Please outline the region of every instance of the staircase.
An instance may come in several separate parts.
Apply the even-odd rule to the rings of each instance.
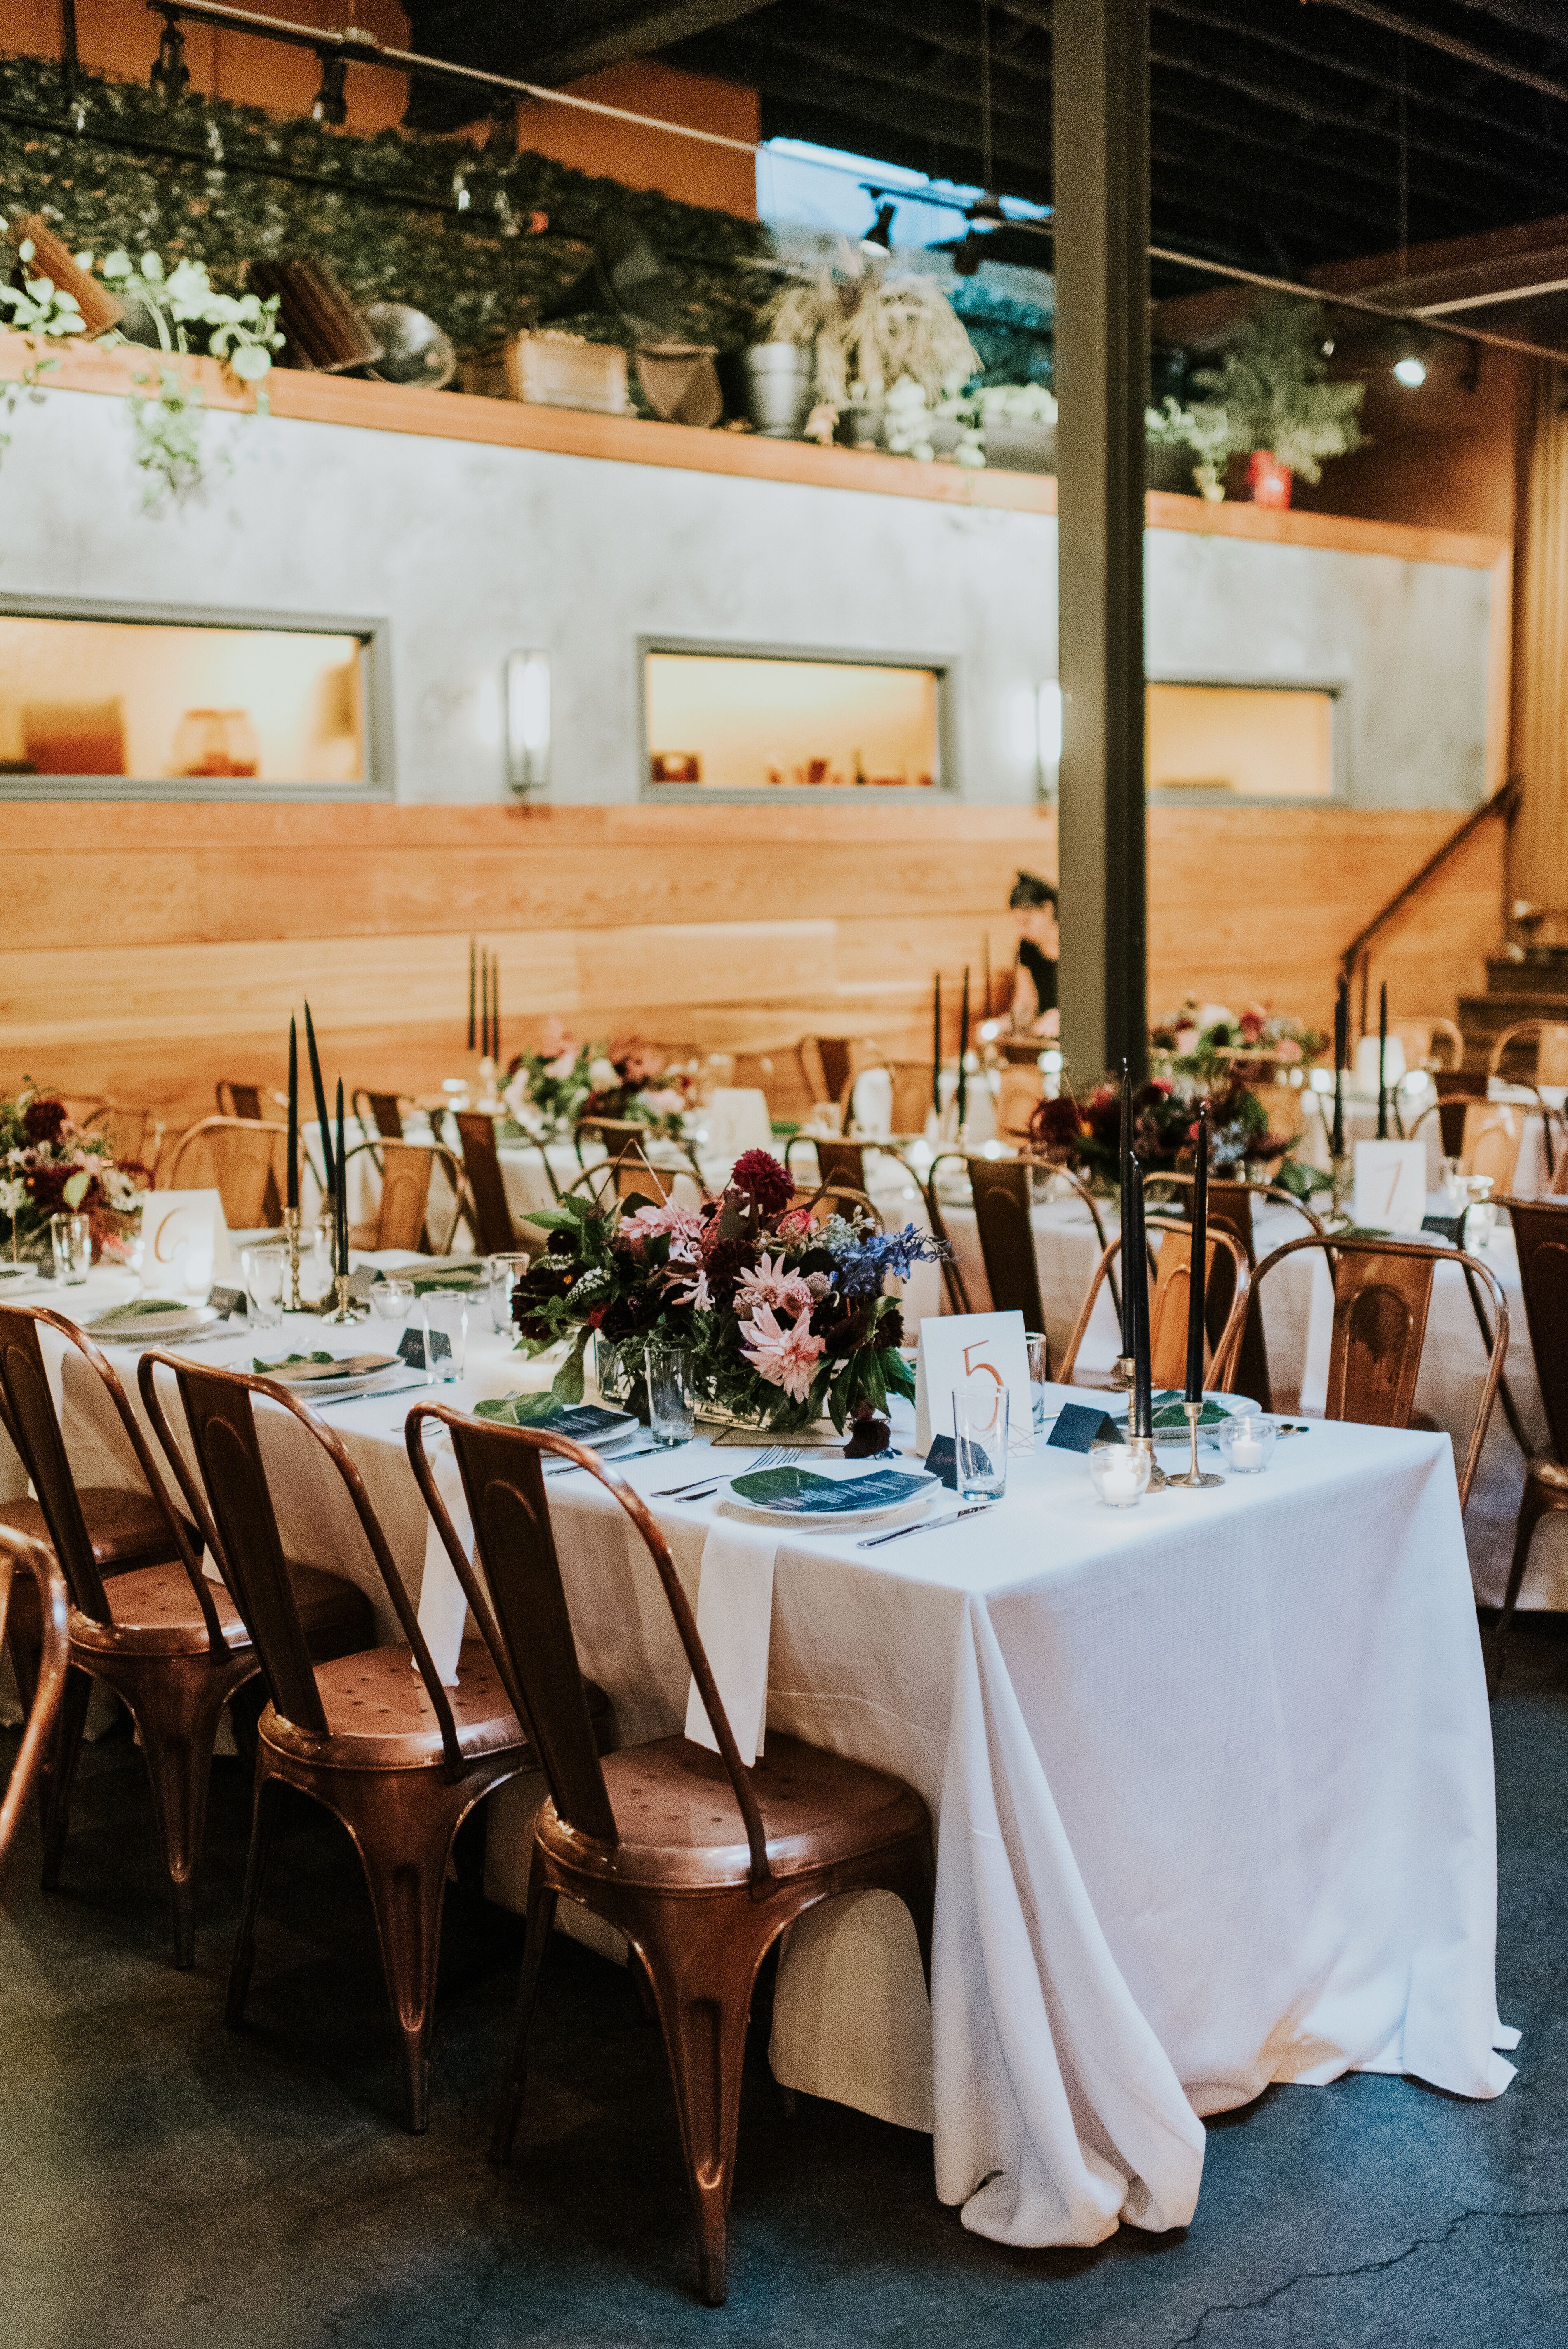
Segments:
[[[1568,946],[1511,947],[1487,959],[1487,992],[1460,997],[1459,1018],[1465,1042],[1465,1067],[1485,1070],[1496,1040],[1510,1028],[1532,1019],[1568,1024]],[[1525,1073],[1534,1063],[1534,1045],[1525,1044],[1510,1052],[1504,1068],[1507,1073]]]

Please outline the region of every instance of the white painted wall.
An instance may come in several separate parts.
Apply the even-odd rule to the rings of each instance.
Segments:
[[[232,469],[184,511],[143,513],[122,404],[98,395],[56,392],[18,410],[0,480],[0,594],[390,619],[397,792],[407,800],[480,801],[502,796],[500,665],[513,647],[547,647],[553,659],[553,797],[573,802],[634,800],[641,786],[636,638],[652,635],[928,657],[957,662],[956,765],[965,795],[981,802],[1026,801],[1036,789],[1028,713],[1037,682],[1056,673],[1056,523],[1048,518],[277,419],[208,418],[209,447]],[[1334,682],[1343,688],[1344,783],[1357,803],[1469,806],[1482,792],[1489,574],[1456,567],[1154,532],[1148,542],[1149,669],[1158,676]]]

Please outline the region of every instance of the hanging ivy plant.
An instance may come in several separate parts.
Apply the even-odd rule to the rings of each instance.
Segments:
[[[26,274],[36,253],[31,238],[23,240],[17,252],[25,280],[20,287],[0,282],[0,308],[9,311],[8,326],[25,335],[31,356],[19,378],[0,387],[0,416],[9,419],[22,398],[40,398],[40,378],[59,366],[58,355],[50,355],[39,346],[83,334],[86,326],[75,295],[56,286],[47,276],[31,277]],[[10,433],[0,426],[0,453],[10,444]],[[85,254],[75,256],[78,266],[90,269],[92,255]],[[0,217],[0,238],[7,233],[8,221]]]
[[[150,318],[166,357],[154,371],[137,375],[130,402],[136,462],[144,476],[144,506],[155,511],[169,498],[179,503],[204,484],[203,430],[207,413],[199,381],[188,365],[192,330],[237,380],[254,388],[254,413],[268,412],[266,385],[274,350],[284,347],[284,337],[276,326],[278,298],[219,295],[212,287],[203,264],[184,259],[168,273],[157,253],[146,253],[138,265],[119,249],[104,259],[103,278]]]

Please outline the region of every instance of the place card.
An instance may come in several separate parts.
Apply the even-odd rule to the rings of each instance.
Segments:
[[[1462,1213],[1450,1216],[1429,1212],[1422,1217],[1421,1230],[1450,1243],[1457,1247],[1462,1247],[1465,1216]]]
[[[1398,1234],[1417,1235],[1422,1226],[1427,1197],[1425,1145],[1421,1142],[1363,1140],[1355,1144],[1354,1221],[1357,1226]]]
[[[368,1304],[372,1289],[378,1276],[376,1267],[363,1266],[351,1271],[349,1278],[349,1294],[352,1299]]]
[[[426,1332],[421,1329],[410,1328],[405,1331],[397,1350],[398,1357],[408,1367],[423,1371],[432,1368],[442,1360],[451,1355],[450,1338],[443,1331],[433,1330],[428,1332],[429,1358],[427,1361],[425,1348]]]
[[[1103,1410],[1069,1403],[1063,1406],[1047,1440],[1047,1447],[1061,1448],[1086,1455],[1097,1441],[1125,1443],[1125,1432]]]
[[[934,1438],[923,1461],[923,1467],[949,1490],[956,1491],[957,1478],[956,1449],[954,1438],[949,1434]]]
[[[214,1286],[210,1292],[208,1302],[219,1314],[227,1318],[237,1315],[248,1317],[248,1297],[243,1289]]]
[[[916,1449],[925,1452],[938,1433],[953,1430],[953,1398],[955,1389],[976,1375],[988,1375],[1009,1392],[1009,1453],[1031,1454],[1034,1443],[1033,1402],[1022,1313],[1013,1312],[926,1317],[920,1325],[916,1371]]]

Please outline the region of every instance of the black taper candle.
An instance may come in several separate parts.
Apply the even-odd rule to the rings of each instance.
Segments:
[[[939,1120],[942,1112],[941,1083],[943,1053],[942,1012],[942,994],[939,970],[934,978],[932,1091],[933,1108]]]
[[[501,1047],[500,998],[500,958],[498,950],[491,955],[491,1052],[499,1069],[501,1060]]]
[[[1124,1059],[1121,1085],[1119,1152],[1120,1219],[1123,1240],[1123,1276],[1121,1287],[1121,1355],[1124,1360],[1131,1357],[1133,1327],[1130,1292],[1126,1274],[1128,1238],[1131,1222],[1131,1154],[1132,1124],[1130,1080],[1128,1063]]]
[[[1343,1087],[1347,1054],[1348,1016],[1348,982],[1342,974],[1338,982],[1335,1018],[1335,1072],[1332,1154],[1336,1160],[1344,1155],[1344,1115]]]
[[[1378,1105],[1377,1110],[1377,1139],[1382,1140],[1388,1138],[1388,1102],[1386,1071],[1386,1061],[1387,1032],[1387,988],[1385,980],[1380,987],[1377,1077]]]
[[[475,939],[470,936],[469,947],[467,1048],[470,1052],[474,1050],[476,1039],[476,1002],[477,951]]]
[[[1188,1403],[1202,1403],[1203,1391],[1205,1340],[1206,1244],[1209,1135],[1208,1106],[1203,1104],[1198,1123],[1192,1203],[1185,1397]]]
[[[344,1087],[341,1075],[336,1083],[336,1165],[339,1176],[335,1193],[335,1268],[338,1275],[346,1277],[349,1269],[348,1250],[348,1226],[346,1181],[342,1178],[346,1164]]]
[[[1135,1154],[1130,1156],[1130,1244],[1126,1225],[1123,1228],[1122,1280],[1124,1296],[1130,1299],[1130,1351],[1133,1362],[1133,1386],[1130,1410],[1130,1434],[1152,1437],[1152,1395],[1147,1249],[1141,1170]]]
[[[330,1197],[336,1190],[331,1133],[328,1122],[326,1102],[311,1010],[306,999],[304,1005],[306,1040],[323,1158],[325,1189]]]
[[[969,1038],[970,1016],[970,972],[967,964],[964,968],[961,1004],[956,1093],[957,1123],[961,1131],[967,1122],[967,1074],[966,1064]]]
[[[296,1211],[299,1206],[298,1186],[298,1083],[296,1021],[291,1012],[289,1037],[287,1122],[286,1207]]]

